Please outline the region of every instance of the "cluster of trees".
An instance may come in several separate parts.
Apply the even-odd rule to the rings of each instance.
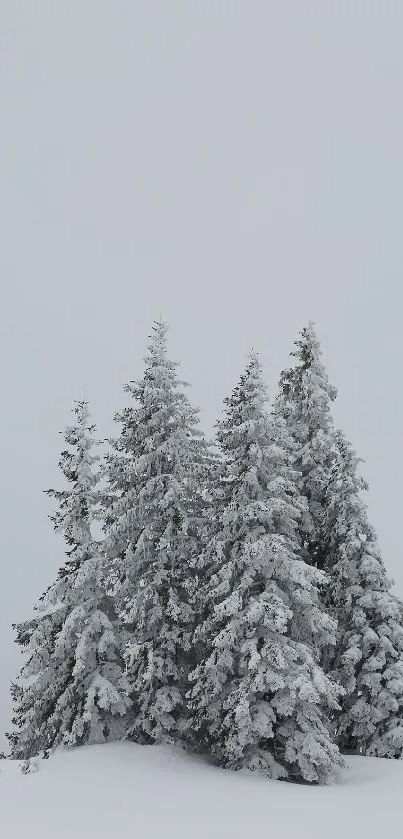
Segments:
[[[169,742],[212,755],[221,767],[261,769],[271,777],[320,783],[334,778],[346,752],[396,758],[403,753],[403,607],[391,588],[362,496],[366,486],[358,472],[359,461],[347,439],[334,425],[330,409],[337,391],[330,385],[312,323],[300,333],[293,355],[293,366],[282,374],[277,397],[269,411],[261,365],[253,353],[232,394],[225,401],[214,444],[208,443],[198,427],[198,416],[167,353],[166,325],[155,323],[142,379],[126,386],[131,404],[115,416],[120,431],[102,458],[97,457],[95,434],[86,401],[77,402],[75,424],[67,429],[60,464],[67,488],[49,492],[56,503],[52,523],[66,541],[66,559],[54,582],[42,596],[32,619],[16,626],[16,639],[26,657],[22,671],[12,688],[15,707],[12,732],[8,735],[13,758],[27,759],[63,743],[70,746],[127,738],[143,744]],[[94,539],[93,522],[102,521],[104,539]]]

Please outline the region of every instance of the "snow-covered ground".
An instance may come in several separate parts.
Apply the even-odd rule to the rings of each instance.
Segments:
[[[376,839],[400,836],[403,783],[403,762],[366,758],[351,758],[337,785],[316,788],[269,781],[254,774],[222,771],[178,751],[163,747],[141,747],[127,743],[77,749],[58,753],[46,761],[41,761],[38,773],[22,775],[17,762],[0,761],[0,835],[6,839],[165,839],[301,839]]]

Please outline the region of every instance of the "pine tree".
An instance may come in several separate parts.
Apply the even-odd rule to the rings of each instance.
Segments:
[[[95,427],[91,424],[87,402],[81,400],[75,407],[76,423],[64,432],[66,448],[62,453],[59,465],[69,488],[59,491],[49,490],[48,494],[57,501],[57,510],[51,518],[55,531],[63,536],[67,546],[67,559],[54,582],[41,597],[33,618],[16,626],[17,642],[28,656],[13,690],[15,704],[14,731],[8,734],[13,757],[25,759],[62,743],[69,746],[87,743],[98,743],[119,738],[124,732],[123,719],[128,707],[119,641],[115,633],[113,606],[105,586],[105,563],[99,545],[92,536],[91,528],[98,502],[98,476],[94,468],[98,459],[93,453]]]
[[[294,466],[299,473],[299,486],[301,494],[307,502],[307,513],[302,516],[300,527],[300,533],[305,559],[308,563],[321,569],[326,566],[326,544],[323,544],[323,519],[327,502],[327,494],[335,457],[334,426],[331,411],[331,404],[337,396],[337,390],[330,384],[326,370],[321,359],[322,353],[312,321],[308,326],[302,330],[300,338],[295,343],[296,349],[291,355],[296,358],[295,366],[283,372],[280,379],[280,388],[275,407],[276,414],[284,418],[295,449]]]
[[[106,512],[107,534],[106,544],[108,555],[115,567],[116,589],[127,638],[127,670],[132,710],[127,736],[139,742],[173,742],[185,738],[187,713],[186,704],[187,675],[192,657],[192,637],[194,618],[192,602],[196,580],[196,565],[199,551],[201,522],[204,514],[203,481],[209,466],[209,451],[201,434],[197,429],[197,412],[190,405],[176,372],[177,364],[167,359],[166,324],[155,323],[142,380],[127,385],[125,389],[136,402],[115,416],[122,426],[120,437],[114,443],[106,465],[112,502]]]
[[[342,761],[328,731],[329,713],[337,708],[338,689],[316,663],[313,649],[334,642],[335,624],[320,608],[318,589],[323,583],[323,574],[300,560],[297,530],[304,505],[296,488],[296,476],[290,465],[290,445],[283,421],[279,417],[270,424],[266,411],[266,395],[257,358],[253,355],[230,399],[226,400],[225,417],[218,427],[218,437],[225,461],[218,518],[204,557],[206,582],[202,588],[204,604],[195,634],[205,652],[191,676],[193,684],[189,694],[192,724],[202,748],[213,753],[223,767],[261,769],[271,777],[320,782],[329,780]]]
[[[366,486],[357,473],[358,460],[351,446],[334,426],[331,414],[331,403],[336,395],[321,360],[321,350],[313,325],[309,324],[297,342],[296,365],[282,374],[276,408],[278,415],[284,417],[295,447],[294,466],[301,472],[300,491],[307,501],[309,514],[303,520],[300,530],[306,561],[326,572],[329,582],[323,594],[323,605],[338,622],[337,645],[324,649],[322,662],[324,669],[340,682],[345,690],[340,713],[336,714],[334,723],[340,748],[345,751],[389,757],[399,757],[403,750],[402,724],[403,656],[402,640],[403,634],[402,606],[393,594],[380,553],[375,532],[368,522],[367,512],[360,493]]]
[[[368,487],[357,473],[359,460],[342,434],[336,434],[337,454],[329,487],[329,500],[326,517],[326,533],[328,541],[327,565],[331,583],[327,598],[331,614],[337,619],[339,626],[337,647],[330,654],[329,665],[334,671],[335,678],[344,686],[346,693],[341,712],[337,718],[338,740],[343,751],[393,758],[401,757],[403,750],[403,618],[402,605],[392,593],[392,584],[387,575],[380,552],[375,532],[368,522],[366,507],[359,493]]]

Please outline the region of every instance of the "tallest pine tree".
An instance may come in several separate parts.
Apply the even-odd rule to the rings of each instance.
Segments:
[[[330,382],[322,360],[321,348],[315,332],[314,326],[312,322],[302,332],[295,344],[296,348],[292,355],[296,360],[294,367],[286,370],[281,374],[279,395],[276,401],[275,413],[284,419],[294,445],[295,453],[294,465],[300,476],[299,485],[302,496],[307,500],[307,512],[302,518],[300,531],[305,561],[323,570],[326,565],[326,542],[323,523],[328,487],[331,479],[335,453],[334,428],[331,411],[332,404],[338,393]]]
[[[338,742],[343,751],[387,757],[400,757],[403,752],[403,643],[402,606],[394,595],[383,563],[374,529],[370,526],[361,494],[367,487],[358,474],[359,461],[351,446],[334,426],[330,406],[336,395],[321,359],[321,350],[313,325],[309,324],[296,343],[295,366],[282,374],[276,412],[285,419],[295,447],[295,465],[300,473],[300,489],[307,502],[308,513],[302,521],[301,536],[306,561],[327,573],[329,583],[324,593],[324,605],[338,623],[338,644],[325,650],[324,665],[345,689],[340,712],[336,714],[334,722]]]

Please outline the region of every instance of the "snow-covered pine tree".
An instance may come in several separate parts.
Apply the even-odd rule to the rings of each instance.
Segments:
[[[302,516],[300,530],[304,558],[308,563],[321,569],[326,565],[326,540],[323,544],[323,519],[329,484],[331,478],[335,455],[334,428],[331,412],[331,404],[338,392],[330,383],[321,358],[322,354],[320,344],[316,335],[314,325],[311,321],[302,331],[299,339],[295,342],[296,350],[291,354],[296,360],[295,366],[282,372],[280,380],[279,394],[275,404],[275,413],[285,419],[288,431],[293,442],[295,451],[294,466],[299,473],[299,488],[302,495],[307,502],[307,513]]]
[[[57,501],[57,510],[51,518],[55,531],[63,536],[67,546],[67,560],[59,572],[56,580],[41,597],[33,618],[16,626],[17,642],[28,657],[13,688],[15,705],[14,720],[15,730],[8,735],[13,758],[27,759],[58,744],[75,745],[117,739],[125,733],[123,720],[129,704],[125,692],[124,668],[119,639],[115,634],[113,605],[105,587],[105,567],[99,544],[93,539],[91,528],[98,502],[96,463],[98,458],[93,452],[95,426],[91,424],[87,401],[79,401],[75,407],[76,422],[64,432],[66,446],[59,464],[67,483],[67,489],[47,492]]]
[[[128,384],[125,389],[136,402],[115,416],[122,426],[121,435],[114,441],[106,465],[111,501],[105,517],[107,529],[106,547],[108,555],[115,568],[116,592],[127,637],[127,673],[132,709],[126,736],[140,742],[172,742],[185,738],[187,677],[193,654],[191,641],[194,627],[193,598],[204,513],[203,484],[210,467],[209,449],[197,427],[198,415],[189,402],[176,372],[177,364],[167,358],[166,324],[157,322],[154,326],[142,380]]]
[[[337,645],[324,650],[323,662],[324,670],[340,681],[346,692],[341,702],[341,712],[334,716],[338,742],[341,750],[387,757],[399,757],[403,752],[402,721],[403,625],[402,606],[393,594],[380,553],[375,532],[368,522],[366,507],[359,493],[367,487],[357,473],[359,460],[341,432],[335,430],[331,414],[331,403],[336,395],[321,360],[321,349],[311,322],[296,343],[296,365],[282,374],[276,413],[284,418],[295,447],[294,465],[301,473],[299,488],[308,504],[308,516],[302,519],[301,537],[307,562],[326,571],[329,582],[322,597],[325,607],[338,621]]]
[[[357,472],[359,460],[342,434],[338,432],[336,436],[337,452],[330,484],[325,523],[328,555],[327,566],[331,584],[326,596],[330,611],[338,622],[338,643],[330,652],[328,664],[346,691],[341,712],[337,717],[338,741],[343,751],[393,758],[401,757],[403,750],[403,618],[402,605],[392,593],[392,583],[387,577],[374,530],[368,523],[366,507],[360,494],[367,486]]]
[[[208,577],[203,589],[204,599],[201,621],[194,635],[203,642],[205,654],[191,675],[193,684],[189,694],[192,727],[199,739],[200,747],[213,753],[223,767],[261,769],[271,777],[324,783],[331,779],[342,761],[329,733],[329,713],[337,708],[338,689],[317,664],[313,649],[334,642],[335,624],[319,607],[318,587],[323,583],[324,574],[300,560],[297,530],[303,505],[296,487],[296,476],[290,465],[289,442],[284,423],[279,417],[270,423],[266,410],[266,394],[257,357],[253,354],[232,396],[226,401],[225,416],[218,426],[218,438],[226,461],[219,510],[219,522],[205,552],[204,562]]]

